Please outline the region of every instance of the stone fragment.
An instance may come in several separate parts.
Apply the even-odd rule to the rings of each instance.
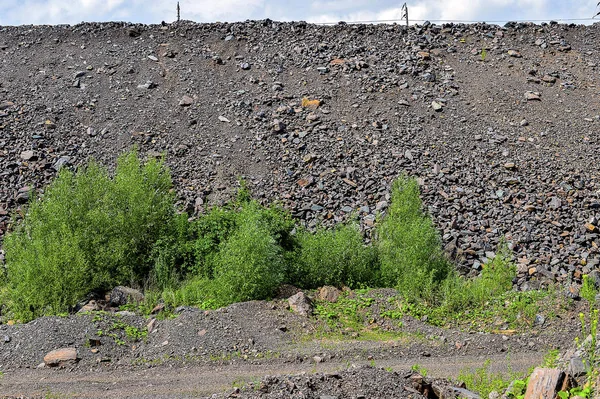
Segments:
[[[157,319],[155,318],[153,318],[149,320],[146,327],[147,329],[147,333],[150,334],[156,331],[157,325]]]
[[[146,81],[146,82],[137,86],[137,89],[142,90],[148,90],[153,88],[156,87],[156,84],[151,81]]]
[[[441,112],[443,109],[443,104],[440,102],[436,101],[432,101],[431,105],[434,111],[439,112]]]
[[[279,133],[284,131],[286,127],[284,123],[281,121],[277,119],[276,118],[273,122],[272,129],[274,132]]]
[[[539,92],[527,91],[526,91],[524,95],[526,100],[529,101],[541,101],[540,94]]]
[[[187,95],[184,95],[180,100],[178,104],[181,106],[186,107],[191,105],[194,103],[194,99],[191,97]]]
[[[25,151],[21,152],[20,157],[22,160],[27,161],[35,160],[35,155],[34,151],[30,150]]]

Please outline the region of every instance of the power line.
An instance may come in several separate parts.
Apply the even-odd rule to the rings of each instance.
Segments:
[[[491,23],[514,22],[520,23],[529,22],[569,21],[599,21],[594,18],[558,18],[556,19],[521,20],[462,20],[440,19],[409,19],[408,22],[427,22],[425,21],[434,22],[457,23]],[[314,23],[317,25],[335,25],[341,22],[345,22],[349,24],[358,24],[381,23],[394,23],[407,21],[404,19],[386,19],[384,20],[374,20],[352,21],[324,22]]]

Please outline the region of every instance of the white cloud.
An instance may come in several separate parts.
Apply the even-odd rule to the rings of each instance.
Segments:
[[[266,0],[220,0],[216,1],[212,0],[180,0],[181,16],[182,19],[205,22],[218,21],[233,21],[250,19],[252,15],[259,11],[265,7]],[[157,1],[151,3],[149,6],[153,14],[162,19],[168,20],[164,15],[174,15],[176,1],[171,2]]]
[[[306,20],[312,22],[363,21],[401,19],[401,0],[215,0],[181,0],[181,18],[200,22],[223,21],[234,21],[270,18],[274,20]],[[86,21],[128,20],[134,22],[156,23],[162,20],[171,21],[175,19],[175,7],[177,0],[0,0],[2,11],[0,15],[0,24],[40,24],[75,23]],[[572,18],[591,18],[595,12],[597,0],[411,0],[407,0],[410,18],[418,20],[476,20],[493,21]]]

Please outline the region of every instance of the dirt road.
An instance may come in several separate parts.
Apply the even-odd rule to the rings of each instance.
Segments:
[[[238,364],[218,366],[166,367],[143,369],[128,369],[105,372],[83,372],[73,373],[57,370],[24,370],[5,375],[0,382],[2,397],[20,397],[127,398],[181,398],[209,396],[214,393],[223,392],[248,382],[256,381],[267,375],[290,374],[339,371],[348,367],[351,362],[328,362],[317,364],[272,364],[258,365]],[[428,358],[405,358],[381,361],[359,361],[351,364],[371,364],[396,371],[409,370],[413,365],[418,364],[428,370],[428,376],[450,378],[458,376],[459,371],[465,368],[480,367],[487,359],[491,360],[490,370],[497,372],[523,371],[540,363],[544,354],[536,353],[484,356]]]

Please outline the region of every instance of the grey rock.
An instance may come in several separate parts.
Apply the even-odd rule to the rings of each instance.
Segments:
[[[313,311],[313,307],[312,302],[303,292],[299,292],[288,299],[288,303],[292,311],[299,314],[304,316],[308,316],[312,315]]]
[[[135,289],[127,287],[121,286],[116,286],[111,292],[109,301],[110,305],[116,307],[125,305],[129,303],[140,303],[144,300],[144,295],[139,291]]]

